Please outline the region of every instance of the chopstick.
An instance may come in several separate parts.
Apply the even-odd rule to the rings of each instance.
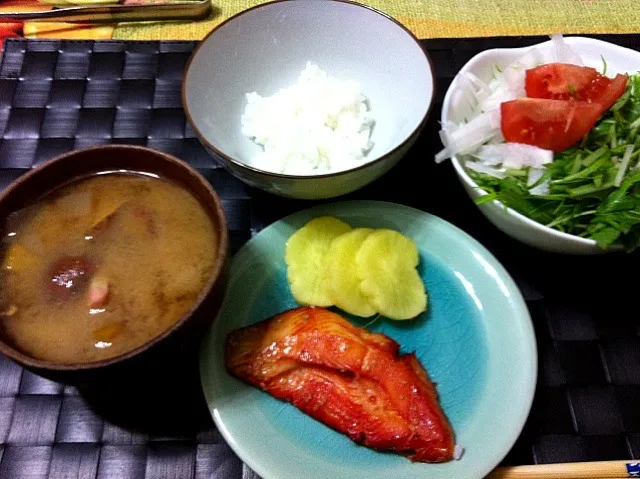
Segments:
[[[194,20],[206,18],[212,10],[211,0],[199,0],[197,1],[183,1],[159,4],[133,5],[103,4],[84,6],[74,6],[55,8],[51,10],[28,12],[0,12],[0,21],[55,21],[75,23],[110,23],[122,21],[169,20],[189,19]]]
[[[617,479],[635,477],[640,478],[640,463],[631,461],[622,460],[618,461],[584,462],[553,464],[529,465],[525,466],[503,467],[495,469],[486,479],[530,479],[537,478],[542,479],[546,478],[563,479],[598,479],[613,478]]]

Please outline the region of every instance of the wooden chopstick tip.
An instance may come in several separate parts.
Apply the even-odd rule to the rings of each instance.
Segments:
[[[580,462],[552,464],[527,465],[523,466],[503,467],[495,469],[486,479],[545,479],[549,478],[558,479],[607,479],[640,478],[640,463],[633,460],[621,460],[618,461]]]

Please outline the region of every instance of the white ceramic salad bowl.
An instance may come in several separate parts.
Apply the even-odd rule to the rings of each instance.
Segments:
[[[505,233],[530,246],[550,252],[580,255],[599,254],[605,252],[592,240],[561,232],[541,224],[507,207],[498,201],[492,201],[477,205],[482,213],[497,227]],[[473,114],[471,106],[461,93],[464,87],[464,73],[469,72],[488,83],[497,68],[503,69],[520,58],[532,48],[551,48],[552,40],[529,47],[506,49],[493,49],[482,52],[467,62],[454,79],[446,94],[443,105],[441,119],[443,126],[450,122],[460,123]],[[603,72],[603,57],[607,65],[607,77],[620,73],[634,73],[640,71],[640,53],[608,42],[584,37],[567,37],[563,40],[582,58],[585,66],[589,66]],[[455,170],[465,190],[473,201],[486,194],[472,179],[467,173],[460,159],[454,155],[451,159]],[[607,252],[618,251],[622,248],[612,247]]]

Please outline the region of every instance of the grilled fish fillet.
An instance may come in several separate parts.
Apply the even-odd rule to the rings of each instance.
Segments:
[[[357,443],[374,449],[392,451],[409,457],[412,461],[429,462],[444,462],[452,459],[454,452],[454,436],[450,425],[439,404],[436,391],[425,370],[413,354],[399,355],[399,345],[387,336],[356,327],[339,315],[322,308],[302,307],[287,311],[257,324],[236,330],[229,334],[226,342],[225,365],[231,373],[277,398],[291,403],[300,410],[328,426],[344,434]]]

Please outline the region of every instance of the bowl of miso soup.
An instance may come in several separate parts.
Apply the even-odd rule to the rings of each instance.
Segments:
[[[224,292],[224,272],[228,249],[228,235],[225,216],[218,195],[197,171],[171,155],[143,147],[120,145],[111,145],[75,151],[58,157],[29,172],[15,181],[0,195],[0,219],[2,223],[0,251],[0,351],[21,364],[36,370],[80,370],[102,368],[131,359],[171,341],[176,336],[185,342],[190,332],[204,329],[215,317]]]

